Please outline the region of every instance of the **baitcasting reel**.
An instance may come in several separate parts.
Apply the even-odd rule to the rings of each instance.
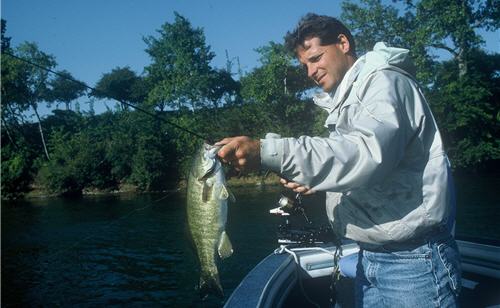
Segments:
[[[278,226],[277,237],[278,235],[278,243],[282,244],[298,246],[312,246],[336,241],[332,228],[328,225],[319,227],[315,227],[311,220],[307,216],[305,209],[302,203],[302,195],[298,192],[293,199],[283,194],[280,197],[278,201],[278,207],[270,210],[271,214],[279,216],[283,218],[283,223]],[[305,222],[300,228],[293,228],[291,221],[292,217],[303,217]]]

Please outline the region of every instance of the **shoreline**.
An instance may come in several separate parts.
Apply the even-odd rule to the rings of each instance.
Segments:
[[[168,189],[156,191],[138,191],[137,186],[129,184],[121,185],[119,189],[115,190],[109,190],[87,189],[83,190],[81,195],[75,197],[109,196],[117,195],[134,194],[138,195],[143,194],[168,193],[178,192],[186,189],[187,185],[187,180],[182,180],[178,182],[177,186]],[[271,174],[265,177],[252,175],[250,176],[232,177],[227,180],[228,187],[234,187],[236,188],[248,186],[250,187],[255,186],[280,186],[278,176],[274,174]],[[42,189],[35,187],[33,190],[27,193],[22,197],[17,200],[41,199],[48,198],[58,198],[63,196],[61,195],[48,193]]]

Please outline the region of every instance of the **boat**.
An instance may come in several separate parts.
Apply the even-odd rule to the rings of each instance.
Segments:
[[[340,307],[354,307],[354,279],[348,273],[343,275],[336,285],[335,292],[330,291],[334,263],[332,255],[335,251],[335,246],[314,247],[294,251],[289,249],[287,254],[283,247],[267,256],[249,272],[230,296],[224,306],[228,308],[237,307],[332,307],[332,302],[340,303]],[[498,307],[500,303],[500,241],[468,238],[457,238],[462,264],[462,287],[459,299],[461,307]],[[343,256],[341,260],[354,259],[360,247],[354,242],[342,242]]]

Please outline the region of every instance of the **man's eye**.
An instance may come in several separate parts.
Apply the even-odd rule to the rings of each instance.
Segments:
[[[314,57],[310,58],[310,61],[314,63],[319,61],[321,58],[323,54],[318,54],[320,55],[312,56]]]

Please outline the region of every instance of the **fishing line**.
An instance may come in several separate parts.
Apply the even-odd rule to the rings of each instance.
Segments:
[[[158,120],[166,123],[173,126],[178,129],[190,134],[198,138],[213,144],[209,138],[168,120],[158,115],[147,110],[124,101],[113,97],[110,97],[122,104],[144,113]],[[109,94],[102,91],[98,90],[90,86],[83,82],[67,76],[51,69],[38,64],[28,60],[5,51],[2,51],[2,55],[4,54],[23,62],[46,71],[62,78],[69,81],[79,84],[83,86],[87,89],[103,94]]]

